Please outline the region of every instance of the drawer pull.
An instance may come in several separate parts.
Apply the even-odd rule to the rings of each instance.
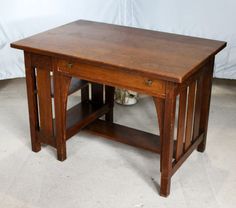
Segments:
[[[145,79],[145,83],[147,86],[151,86],[153,82],[152,80],[148,79],[146,81]]]
[[[73,66],[73,64],[72,63],[68,63],[67,66],[70,70]]]

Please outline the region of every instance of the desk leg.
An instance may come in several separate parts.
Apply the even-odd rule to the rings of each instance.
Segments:
[[[202,90],[202,101],[201,106],[200,125],[200,132],[205,132],[204,135],[203,141],[200,143],[197,149],[200,152],[204,152],[206,145],[207,132],[209,116],[210,104],[211,97],[212,83],[213,74],[214,64],[214,58],[212,58],[209,62],[207,66],[206,66],[208,69],[206,73],[203,78],[203,84],[204,88]]]
[[[31,143],[32,147],[32,151],[37,152],[41,150],[41,145],[39,140],[37,137],[37,131],[39,131],[39,122],[38,113],[37,96],[36,79],[35,72],[35,68],[32,66],[31,61],[31,54],[26,52],[24,54],[25,61],[26,75],[27,94],[28,100],[29,121],[30,123]]]
[[[175,120],[176,100],[176,96],[174,90],[174,84],[169,83],[166,88],[166,92],[167,92],[164,104],[163,105],[164,110],[163,115],[164,119],[163,120],[163,124],[161,132],[162,132],[161,147],[162,148],[161,153],[161,180],[160,195],[163,196],[168,196],[170,192],[171,179],[172,173],[172,162],[173,158],[174,140],[174,126]]]
[[[93,103],[96,104],[102,104],[103,102],[103,86],[102,84],[92,83],[91,86],[91,98]]]
[[[115,88],[110,86],[105,86],[105,100],[106,104],[108,104],[110,109],[108,113],[105,114],[105,120],[112,123],[113,121],[113,116],[114,100],[114,94]]]
[[[81,89],[81,101],[84,102],[88,102],[89,100],[89,85],[86,86]]]
[[[55,111],[56,131],[56,142],[57,154],[58,160],[63,161],[66,159],[66,120],[67,102],[68,92],[71,80],[71,77],[63,75],[63,74],[57,71],[57,67],[55,63],[54,64],[54,76],[53,74],[54,82],[54,101]]]
[[[105,86],[105,103],[108,104],[109,104],[109,108],[110,108],[109,112],[105,114],[105,120],[109,122],[113,122],[113,116],[114,98],[114,87],[109,86]],[[104,86],[102,84],[92,83],[92,102],[96,104],[96,103],[99,104],[104,103]]]

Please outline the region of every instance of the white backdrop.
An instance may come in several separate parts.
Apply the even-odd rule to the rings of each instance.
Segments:
[[[213,39],[223,40],[228,42],[228,46],[216,57],[215,72],[215,76],[223,78],[236,79],[236,0],[183,0],[133,0],[132,8],[134,16],[132,24],[133,26],[142,27],[150,29],[182,34],[201,37]]]
[[[10,49],[9,44],[14,41],[78,19],[85,19],[132,26],[175,33],[203,37],[228,41],[228,45],[226,49],[218,55],[216,59],[215,76],[219,77],[236,79],[236,16],[234,13],[236,6],[236,0],[200,0],[196,1],[182,0],[85,0],[6,0],[0,0],[0,79],[19,77],[24,76],[23,56],[21,51]]]
[[[23,38],[46,30],[78,19],[86,19],[99,21],[120,24],[122,24],[121,17],[122,16],[121,7],[123,6],[122,2],[114,0],[42,0],[0,0],[0,80],[10,78],[20,77],[24,76],[23,52],[21,51],[10,48],[10,43]]]

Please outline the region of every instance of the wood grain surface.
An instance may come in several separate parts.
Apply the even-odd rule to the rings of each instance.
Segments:
[[[81,20],[76,21],[48,31],[38,34],[11,44],[12,47],[39,54],[60,57],[64,57],[75,58],[81,61],[91,64],[98,64],[101,66],[109,66],[111,71],[118,68],[133,71],[153,77],[176,82],[181,83],[202,66],[210,56],[214,55],[227,45],[225,42],[211,40],[192,37],[161,32],[134,28]]]

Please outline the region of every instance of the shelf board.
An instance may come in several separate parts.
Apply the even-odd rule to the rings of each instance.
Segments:
[[[152,134],[128,127],[113,123],[108,122],[100,119],[97,119],[86,127],[85,130],[90,132],[96,135],[101,136],[105,138],[129,145],[147,150],[160,154],[160,137],[157,135]]]
[[[110,108],[109,108],[107,104],[96,104],[92,103],[89,101],[85,102],[82,102],[69,109],[67,112],[67,127],[66,135],[67,139],[68,139],[74,135],[87,125],[103,115],[108,112]]]

